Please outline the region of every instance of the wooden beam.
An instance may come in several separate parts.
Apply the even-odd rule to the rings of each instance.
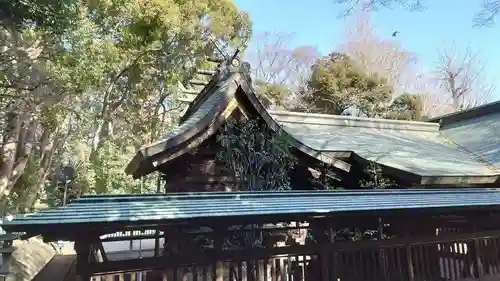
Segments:
[[[102,241],[99,241],[95,243],[97,248],[101,254],[101,256],[103,260],[103,262],[107,262],[108,260],[107,255],[105,251],[103,246]]]
[[[404,247],[420,245],[444,243],[477,239],[483,239],[496,238],[500,237],[500,230],[473,233],[452,233],[440,236],[409,237],[380,240],[350,241],[351,242],[337,241],[335,243],[321,244],[316,244],[284,247],[272,248],[258,248],[242,250],[226,251],[211,251],[196,255],[190,255],[187,253],[183,256],[171,258],[160,257],[114,261],[110,261],[103,263],[90,263],[88,267],[94,275],[100,275],[121,272],[125,272],[145,270],[156,270],[165,269],[167,264],[171,267],[198,265],[207,265],[215,263],[217,261],[225,261],[229,260],[233,261],[267,259],[274,256],[290,254],[299,255],[304,255],[329,252],[329,253],[340,252],[346,252],[370,249]]]
[[[74,248],[77,255],[76,260],[76,273],[81,276],[91,276],[90,272],[93,268],[89,266],[92,252],[91,249],[92,248],[90,242],[86,240],[82,240],[78,241],[75,241]]]
[[[407,258],[408,274],[409,281],[413,281],[415,280],[413,262],[412,253],[410,244],[406,244],[408,245],[405,245],[405,250]],[[405,232],[404,237],[408,239],[408,238],[412,237],[410,235],[409,224],[408,222],[404,224]]]

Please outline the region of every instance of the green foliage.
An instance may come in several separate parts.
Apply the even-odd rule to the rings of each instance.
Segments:
[[[364,189],[382,189],[392,187],[396,187],[397,185],[396,183],[385,175],[384,175],[382,167],[378,164],[370,160],[366,166],[363,171],[362,177],[359,183],[360,187]]]
[[[270,190],[275,191],[286,190],[290,189],[289,171],[295,166],[295,160],[290,151],[291,147],[286,135],[282,131],[274,132],[259,120],[253,119],[247,120],[243,118],[240,120],[229,120],[226,124],[223,131],[218,135],[218,142],[221,146],[221,150],[217,155],[217,160],[220,161],[225,171],[229,172],[234,179],[238,180],[243,184],[235,186],[235,189],[255,191]],[[224,242],[222,247],[231,249],[242,248],[254,248],[265,247],[267,237],[269,233],[265,231],[243,231],[234,235],[221,237]],[[241,226],[242,229],[247,226]]]
[[[349,109],[356,108],[363,116],[374,117],[381,116],[390,101],[392,94],[392,88],[387,84],[385,79],[375,74],[369,73],[357,63],[344,54],[338,53],[333,53],[328,56],[320,59],[315,64],[308,85],[310,92],[301,96],[301,104],[307,104],[307,107],[314,112],[339,115],[346,114]]]
[[[107,194],[122,190],[126,193],[130,193],[137,183],[130,181],[123,171],[123,164],[131,160],[130,156],[134,154],[134,151],[125,151],[111,139],[106,139],[99,147],[97,153],[94,154],[94,159],[92,159],[92,169],[95,174],[94,179],[95,181],[93,186],[96,194]]]
[[[288,86],[284,84],[268,83],[261,81],[256,81],[255,84],[256,91],[267,108],[271,106],[280,108],[286,106],[286,100],[291,94],[291,90]]]
[[[139,0],[69,1],[22,0],[0,2],[0,11],[3,15],[0,28],[0,63],[0,112],[17,112],[25,124],[36,122],[35,147],[27,155],[29,160],[21,170],[22,176],[0,186],[0,201],[5,201],[3,190],[12,190],[8,199],[17,198],[28,198],[27,194],[53,199],[56,191],[51,180],[61,163],[70,163],[79,175],[72,185],[83,193],[128,193],[155,189],[155,178],[147,178],[143,187],[124,174],[124,168],[139,146],[165,136],[177,122],[181,109],[175,93],[179,82],[187,81],[214,50],[207,48],[207,34],[228,48],[239,46],[251,36],[251,23],[246,13],[240,11],[232,1],[222,0],[180,1]],[[7,205],[32,205],[30,200]],[[19,163],[24,154],[19,152],[14,160]],[[2,123],[1,132],[5,135],[7,126]],[[0,177],[13,178],[8,173]],[[39,183],[32,188],[28,183]],[[48,200],[49,204],[54,204],[55,200]]]
[[[79,13],[80,3],[82,1],[74,0],[4,0],[0,2],[0,14],[1,24],[8,26],[14,25],[20,28],[27,25],[34,25],[53,32],[62,32],[66,29],[73,27],[74,24]]]
[[[290,189],[290,185],[288,173],[296,163],[290,151],[291,147],[285,134],[280,131],[275,133],[265,125],[256,120],[251,119],[238,121],[234,120],[229,121],[225,126],[224,130],[218,137],[218,142],[222,146],[222,150],[217,154],[217,159],[222,162],[224,168],[235,178],[247,182],[238,189],[259,190],[283,190]]]
[[[424,105],[421,96],[416,95],[408,93],[404,93],[397,97],[392,103],[390,107],[390,111],[387,117],[391,119],[406,120],[420,121],[426,118],[423,115],[423,109]]]
[[[299,110],[307,109],[309,111],[328,114],[343,115],[353,115],[368,117],[407,120],[423,120],[423,101],[421,96],[405,93],[399,96],[391,102],[393,90],[387,83],[386,79],[374,73],[370,73],[359,64],[346,55],[338,53],[333,53],[329,56],[318,60],[313,67],[313,71],[306,90],[299,94]]]

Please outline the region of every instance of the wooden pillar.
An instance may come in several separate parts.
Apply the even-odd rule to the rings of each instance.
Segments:
[[[387,251],[383,248],[378,248],[378,253],[380,269],[382,273],[384,280],[388,280],[388,270],[387,265],[388,267],[388,261],[387,263],[388,258]],[[377,220],[378,226],[378,239],[383,241],[384,237],[383,230],[384,232],[383,223],[383,219],[379,216]]]
[[[155,239],[154,256],[157,257],[159,256],[160,252],[159,250],[160,246],[160,228],[158,227],[156,227],[155,232]],[[157,188],[156,192],[159,193],[161,193],[161,187],[162,179],[162,175],[160,171],[158,171],[157,178]]]
[[[411,248],[411,244],[407,244],[406,246],[405,244],[405,249],[407,258],[408,276],[408,280],[410,281],[414,281],[415,279],[414,272],[412,255]],[[405,237],[408,238],[411,236],[410,231],[409,223],[405,223],[404,226]]]
[[[326,247],[321,251],[320,256],[321,277],[321,281],[326,281],[330,280],[330,274],[334,274],[335,271],[333,267],[332,269],[334,270],[329,270],[330,268],[330,255],[334,255],[335,254],[329,251],[328,252],[328,247]],[[333,232],[331,226],[328,221],[324,224],[323,228],[324,230],[327,234],[327,239],[325,240],[322,239],[318,242],[322,243],[326,243],[324,244],[329,245],[333,243]]]
[[[77,254],[76,263],[76,272],[82,281],[89,281],[92,275],[89,271],[89,262],[92,257],[93,259],[93,254],[91,245],[88,240],[78,240],[80,241],[75,241],[74,245],[74,249]]]
[[[224,264],[222,261],[216,260],[214,265],[213,266],[213,273],[214,279],[212,280],[219,281],[224,281]],[[215,230],[216,233],[215,238],[215,248],[218,252],[222,250],[223,238],[228,232],[227,229],[221,227],[217,227]]]
[[[170,248],[170,246],[173,241],[171,241],[171,237],[169,237],[168,233],[165,228],[164,231],[164,243],[163,252],[162,256],[164,257],[171,258],[173,253],[172,252]],[[161,271],[162,277],[162,281],[174,281],[173,270],[169,267],[172,265],[168,264],[165,264],[166,268]]]
[[[223,262],[217,260],[213,266],[213,273],[214,279],[212,280],[219,281],[223,281],[224,273],[224,267]]]
[[[479,239],[475,238],[473,240],[473,249],[472,253],[473,257],[473,271],[478,279],[479,280],[481,280],[484,276],[483,268],[481,258],[481,248]],[[477,224],[473,221],[473,233],[476,233],[478,230]]]
[[[171,269],[165,269],[164,271],[163,269],[162,276],[162,281],[172,281],[176,280],[174,278],[174,271]]]
[[[4,276],[5,281],[13,281],[17,279],[15,272],[11,272],[11,259],[13,251],[14,251],[13,246],[13,241],[11,240],[5,240],[7,241],[3,241],[2,250],[3,248],[4,252],[2,255],[2,263],[0,268],[3,274],[4,272],[5,276],[5,278]]]
[[[329,272],[328,268],[329,266],[329,260],[328,256],[329,254],[327,250],[323,250],[321,253],[320,259],[321,265],[321,281],[328,281],[329,279]]]

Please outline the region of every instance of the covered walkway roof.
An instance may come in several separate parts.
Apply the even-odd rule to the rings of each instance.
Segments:
[[[402,190],[336,191],[324,191],[302,192],[293,191],[281,192],[220,192],[198,193],[123,195],[83,196],[67,206],[55,208],[28,215],[17,216],[9,221],[4,221],[2,227],[11,232],[25,232],[30,235],[61,234],[66,233],[76,235],[81,231],[100,230],[116,225],[125,226],[142,226],[162,224],[175,224],[193,221],[201,223],[211,223],[221,219],[226,223],[240,223],[257,219],[276,220],[308,219],[320,216],[361,215],[383,215],[387,216],[419,213],[444,213],[477,209],[500,210],[500,189],[407,189]]]

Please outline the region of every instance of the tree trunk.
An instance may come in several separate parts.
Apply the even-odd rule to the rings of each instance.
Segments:
[[[35,140],[36,135],[37,121],[31,120],[27,125],[27,127],[20,130],[20,134],[18,143],[15,163],[13,168],[11,174],[7,188],[4,193],[8,196],[19,179],[23,173],[27,165],[30,156],[32,152]]]
[[[57,129],[55,133],[51,128],[45,128],[42,135],[41,145],[39,152],[39,166],[36,172],[35,178],[37,179],[36,183],[29,186],[24,192],[21,196],[19,200],[18,209],[22,209],[26,212],[33,206],[37,198],[38,193],[43,189],[46,179],[48,175],[51,170],[54,152],[60,149],[65,142],[69,133],[65,135],[59,135]]]
[[[0,165],[0,199],[3,199],[5,196],[5,191],[7,188],[12,171],[15,161],[17,147],[17,143],[19,135],[21,125],[20,116],[12,112],[7,114],[6,127],[4,131],[3,141],[2,145],[0,149],[0,158],[1,156]]]

